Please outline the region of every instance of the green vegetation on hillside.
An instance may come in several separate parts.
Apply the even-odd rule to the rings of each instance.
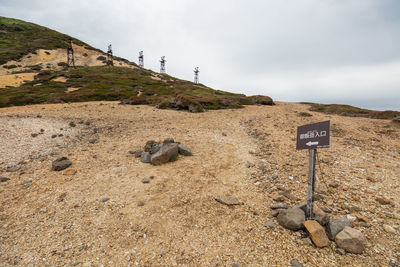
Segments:
[[[306,104],[311,104],[310,111],[314,111],[321,112],[328,114],[336,114],[344,116],[359,117],[364,117],[378,119],[391,119],[395,120],[396,118],[400,117],[400,112],[396,111],[377,111],[359,108],[348,105],[332,104],[325,104],[305,103]]]
[[[198,112],[204,109],[239,108],[243,105],[254,104],[272,105],[273,101],[267,96],[257,96],[247,97],[241,94],[235,94],[211,89],[203,85],[177,79],[165,74],[155,76],[155,73],[149,70],[138,68],[133,68],[102,66],[97,67],[81,67],[66,69],[59,71],[44,70],[37,74],[34,81],[28,82],[19,87],[8,87],[0,90],[0,107],[46,103],[75,102],[107,100],[121,100],[128,104],[144,104],[157,105],[161,108],[187,109],[194,112]],[[65,77],[67,82],[57,82],[52,80],[57,77]],[[80,88],[75,91],[67,92],[69,88]]]
[[[48,49],[67,48],[68,46],[69,39],[72,39],[73,43],[82,46],[84,46],[89,49],[96,50],[83,42],[69,36],[36,24],[10,18],[0,17],[0,66],[11,60],[17,60],[30,53],[34,53],[38,49]]]

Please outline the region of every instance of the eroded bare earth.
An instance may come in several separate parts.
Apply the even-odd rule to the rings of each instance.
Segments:
[[[62,104],[7,108],[0,110],[0,177],[9,177],[10,181],[0,182],[0,265],[74,266],[176,266],[229,266],[235,263],[245,266],[288,266],[291,260],[297,260],[307,266],[333,266],[337,265],[352,266],[389,265],[391,260],[400,260],[400,196],[399,192],[400,178],[400,128],[389,121],[334,116],[312,113],[313,117],[301,117],[298,113],[307,111],[308,106],[289,103],[279,103],[275,106],[250,106],[243,109],[212,111],[196,114],[166,110],[159,110],[146,106],[119,105],[114,102],[92,103]],[[307,164],[307,151],[295,152],[295,139],[296,125],[331,119],[332,129],[331,148],[318,150],[323,177],[317,168],[319,205],[335,218],[349,214],[359,217],[354,226],[365,234],[368,240],[368,247],[362,255],[334,255],[330,248],[318,249],[306,242],[302,232],[293,232],[278,225],[272,230],[262,224],[267,220],[274,220],[268,207],[279,199],[290,205],[299,204],[306,200]],[[143,164],[127,151],[141,149],[147,140],[162,140],[169,137],[184,143],[194,153],[193,157],[179,157],[178,161],[159,166]],[[72,166],[61,172],[50,171],[52,160],[65,155],[73,162]],[[214,199],[232,194],[245,204],[231,207],[219,203]],[[376,196],[383,196],[392,203],[384,206],[376,201]],[[383,224],[391,225],[397,231],[393,233],[384,231]],[[148,184],[142,183],[142,179],[153,177]]]

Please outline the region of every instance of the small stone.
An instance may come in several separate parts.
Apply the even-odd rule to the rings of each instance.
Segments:
[[[146,152],[143,152],[141,155],[141,162],[144,163],[150,163],[151,161],[151,157],[150,153]]]
[[[71,127],[76,127],[76,124],[74,122],[70,122],[69,125]]]
[[[303,264],[296,260],[291,260],[290,265],[291,263],[291,267],[303,267]]]
[[[67,176],[71,176],[76,174],[77,172],[77,170],[73,169],[69,169],[65,171],[64,170],[63,175]]]
[[[29,188],[32,184],[32,180],[26,180],[22,182],[21,185],[25,186],[25,188]]]
[[[101,203],[102,201],[103,203],[108,201],[109,200],[111,199],[109,197],[105,197],[101,199]]]
[[[279,215],[277,217],[278,223],[282,226],[286,228],[294,231],[299,230],[303,228],[303,224],[305,220],[305,215],[304,211],[299,208],[292,208],[288,209],[285,209],[280,211]]]
[[[222,136],[226,136],[228,135],[224,132],[222,132]]]
[[[350,226],[350,223],[348,219],[346,218],[338,218],[336,219],[330,220],[326,227],[328,236],[329,239],[333,241],[338,233],[342,231],[346,226]]]
[[[6,170],[6,172],[14,172],[18,171],[21,167],[22,166],[17,165],[15,166],[7,167]]]
[[[255,166],[255,164],[248,161],[247,161],[245,165],[247,169],[248,168],[251,168]]]
[[[337,254],[341,255],[345,255],[346,254],[345,250],[340,248],[336,248],[336,250]]]
[[[90,138],[89,143],[94,144],[98,141],[95,139],[91,139]]]
[[[346,217],[350,223],[355,222],[357,218],[351,215],[346,215]]]
[[[11,178],[6,177],[0,177],[0,182],[6,182],[12,179],[9,179]]]
[[[235,267],[241,267],[241,265],[237,263],[234,263],[230,266]]]
[[[306,237],[308,238],[302,238],[301,240],[303,245],[312,245],[312,243],[310,239],[311,238]]]
[[[264,227],[267,227],[271,229],[272,230],[274,230],[276,227],[275,223],[271,220],[267,220],[269,221],[265,221],[263,224]]]
[[[352,198],[356,201],[360,201],[360,197],[357,195],[352,195]]]
[[[148,178],[153,179],[154,179],[154,175],[152,175]]]
[[[52,138],[56,138],[57,136],[58,135],[54,134],[50,137]]]
[[[58,203],[59,202],[65,201],[64,200],[67,195],[66,191],[65,193],[64,191],[57,199]]]
[[[389,225],[384,224],[383,227],[386,232],[396,234],[396,229],[393,227]]]
[[[192,153],[184,144],[180,143],[178,145],[178,153],[185,156],[190,156],[194,155]]]
[[[65,157],[62,157],[58,159],[54,161],[53,160],[52,166],[52,170],[55,171],[60,171],[65,169],[72,165],[72,163],[69,159]]]
[[[143,178],[142,181],[142,183],[150,183],[150,180],[147,178]]]
[[[224,196],[226,197],[219,198],[215,198],[216,201],[222,204],[230,206],[237,205],[242,205],[243,203],[239,201],[237,197],[233,196]]]
[[[31,133],[31,137],[35,138],[36,137],[39,135],[36,133]]]
[[[316,221],[312,220],[304,221],[304,225],[306,229],[310,235],[311,239],[317,247],[324,247],[328,246],[329,240],[327,236],[323,227]]]
[[[43,133],[44,133],[45,130],[44,129],[40,129],[40,132]]]
[[[277,175],[273,175],[270,177],[274,180],[275,180],[280,177]]]
[[[328,185],[333,188],[337,188],[341,185],[336,181],[334,181]]]
[[[343,249],[347,252],[358,254],[360,254],[364,251],[366,247],[367,241],[366,237],[362,234],[362,232],[353,228],[347,226],[336,236],[335,241],[338,246],[338,247]]]
[[[383,197],[377,197],[375,198],[377,202],[378,202],[382,205],[387,205],[391,204],[391,201]]]
[[[273,210],[272,209],[271,214],[273,217],[277,217],[282,209],[275,209],[277,210]]]
[[[272,210],[281,209],[288,209],[288,205],[284,203],[280,203],[276,204],[273,204],[269,206]]]
[[[137,206],[140,207],[144,206],[145,205],[144,201],[138,201]]]

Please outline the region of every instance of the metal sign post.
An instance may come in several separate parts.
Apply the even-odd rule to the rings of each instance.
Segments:
[[[317,148],[326,148],[330,146],[330,121],[316,123],[300,126],[297,129],[297,139],[296,148],[297,150],[308,149],[309,151],[309,165],[308,188],[307,202],[306,213],[306,219],[309,220],[313,219],[314,216],[313,211],[314,193],[315,181],[315,167]]]

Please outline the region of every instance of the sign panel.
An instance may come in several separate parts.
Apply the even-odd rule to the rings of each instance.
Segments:
[[[297,127],[297,137],[296,150],[306,149],[327,148],[330,146],[330,121],[321,122],[312,124],[310,124]]]

